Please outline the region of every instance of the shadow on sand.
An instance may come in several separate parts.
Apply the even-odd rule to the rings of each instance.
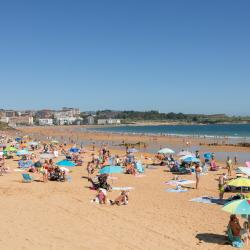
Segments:
[[[216,244],[221,245],[228,245],[230,244],[225,235],[222,235],[210,233],[199,233],[201,234],[197,234],[196,237],[199,241],[203,241],[203,242]]]

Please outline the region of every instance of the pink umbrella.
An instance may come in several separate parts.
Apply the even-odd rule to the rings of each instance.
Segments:
[[[245,163],[247,167],[249,167],[250,169],[250,161],[249,161]]]

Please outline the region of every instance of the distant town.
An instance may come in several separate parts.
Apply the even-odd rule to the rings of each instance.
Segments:
[[[120,119],[111,119],[113,118],[105,119],[97,119],[95,113],[96,112],[82,112],[77,108],[70,108],[64,107],[60,110],[52,110],[46,109],[34,111],[28,110],[24,111],[10,110],[6,110],[0,109],[0,122],[8,124],[10,127],[25,126],[30,126],[34,125],[41,126],[66,125],[92,125],[96,124],[101,125],[113,125],[122,123]]]
[[[158,111],[116,111],[112,110],[90,111],[81,112],[79,108],[72,108],[64,107],[59,110],[41,109],[43,110],[27,110],[23,111],[15,110],[8,110],[0,109],[0,122],[14,128],[20,126],[44,126],[67,125],[109,125],[132,124],[139,122],[168,122],[194,124],[205,124],[228,123],[250,123],[250,116],[229,116],[225,114],[211,114],[213,115],[198,114],[168,113],[161,113]]]

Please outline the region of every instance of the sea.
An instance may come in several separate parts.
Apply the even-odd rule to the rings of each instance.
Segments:
[[[250,124],[216,124],[214,125],[170,125],[136,126],[131,125],[127,126],[119,126],[105,127],[95,128],[96,131],[99,131],[115,133],[124,133],[141,134],[164,135],[192,136],[205,137],[216,137],[237,139],[243,141],[250,141]]]
[[[102,132],[114,133],[125,134],[131,134],[156,135],[169,135],[181,137],[200,138],[209,138],[211,143],[215,143],[219,141],[228,144],[246,143],[250,143],[250,124],[216,124],[214,125],[156,125],[138,126],[128,125],[105,127],[101,127],[92,129],[92,130]],[[232,158],[237,157],[238,161],[243,164],[246,161],[250,161],[250,154],[243,152],[216,152],[217,160],[225,160],[227,155]],[[148,148],[149,152],[156,152],[157,148],[166,146],[164,145],[160,145],[156,142],[154,142],[154,147]],[[188,150],[192,151],[199,150],[203,151],[203,146],[191,146]],[[186,149],[181,144],[178,148],[174,145],[167,145],[173,149],[177,152],[182,149]]]

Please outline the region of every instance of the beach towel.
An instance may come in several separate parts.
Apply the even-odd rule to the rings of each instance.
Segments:
[[[136,168],[139,173],[144,173],[144,168],[141,163],[137,162],[135,165]]]
[[[126,191],[134,189],[134,187],[112,187],[112,191],[113,190]]]
[[[151,165],[149,165],[145,168],[150,169],[157,169],[157,166]]]
[[[165,182],[166,184],[175,186],[178,185],[195,184],[194,183],[196,182],[192,180],[188,180],[182,179],[184,180],[173,180]]]
[[[221,200],[215,197],[204,196],[202,197],[194,198],[189,201],[195,202],[207,204],[214,204],[223,205],[228,201],[224,200]]]
[[[167,189],[164,191],[168,192],[179,193],[187,192],[189,190],[185,189]]]

